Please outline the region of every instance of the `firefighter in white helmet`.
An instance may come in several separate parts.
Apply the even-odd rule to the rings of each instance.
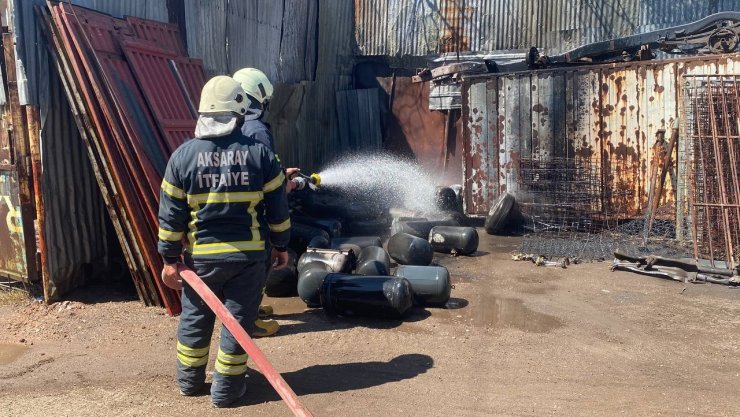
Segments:
[[[233,78],[239,82],[250,100],[250,108],[258,117],[251,120],[247,120],[242,127],[242,134],[264,144],[275,152],[274,139],[265,118],[274,89],[272,84],[263,72],[255,68],[244,68],[234,73]],[[278,332],[280,326],[276,320],[264,320],[273,313],[273,308],[268,305],[260,305],[258,318],[255,323],[255,336],[260,337],[270,336]],[[288,168],[286,172],[288,180],[286,187],[288,192],[299,187],[299,182],[292,178],[301,171],[297,168]]]
[[[215,315],[187,283],[182,283],[178,273],[178,264],[183,262],[193,269],[220,298],[248,333],[252,334],[266,278],[266,264],[273,263],[280,269],[288,264],[287,246],[290,236],[290,221],[283,168],[270,148],[241,134],[241,124],[256,117],[240,84],[230,77],[218,76],[208,81],[203,88],[199,109],[200,114],[194,134],[195,138],[184,143],[170,156],[161,187],[159,213],[158,249],[165,263],[162,273],[163,282],[169,287],[182,290],[182,311],[177,333],[177,381],[182,395],[198,395],[205,386],[206,373]],[[229,406],[246,392],[245,375],[247,368],[247,355],[228,330],[222,327],[211,390],[211,401],[216,407]],[[265,250],[268,245],[273,247],[268,261]]]

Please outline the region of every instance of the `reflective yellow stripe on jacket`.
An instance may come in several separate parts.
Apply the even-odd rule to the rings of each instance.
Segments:
[[[175,186],[167,181],[163,179],[161,186],[162,191],[167,194],[174,198],[182,200],[185,199],[186,194],[183,190]]]
[[[210,192],[212,193],[195,194],[187,195],[188,204],[192,205],[228,203],[246,203],[248,202],[256,204],[262,201],[263,197],[263,192],[228,192],[222,193]]]
[[[247,251],[265,251],[265,243],[261,238],[259,231],[259,225],[256,207],[263,199],[265,193],[258,191],[256,192],[229,192],[219,193],[215,192],[198,194],[187,194],[187,200],[192,209],[189,225],[190,232],[188,236],[189,243],[188,250],[192,255],[209,255],[235,253]],[[197,231],[197,214],[201,205],[208,204],[225,204],[229,203],[248,203],[248,211],[253,219],[251,228],[252,240],[248,241],[221,242],[202,244],[197,243],[195,235]]]
[[[283,172],[281,171],[276,177],[264,184],[263,189],[264,192],[267,193],[271,192],[277,189],[283,184],[285,180],[285,176]]]
[[[192,255],[206,255],[219,254],[234,253],[248,251],[265,251],[265,241],[238,241],[236,242],[223,242],[200,244],[196,242],[196,243],[192,245]]]
[[[281,223],[277,224],[269,224],[269,227],[270,231],[278,233],[283,232],[291,228],[291,224],[290,219],[289,217],[288,219]]]

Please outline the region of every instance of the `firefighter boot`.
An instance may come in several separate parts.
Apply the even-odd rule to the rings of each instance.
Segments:
[[[272,306],[268,305],[260,305],[259,308],[259,318],[265,318],[274,314],[274,311]]]
[[[263,320],[258,318],[254,323],[253,337],[267,337],[273,335],[278,332],[280,326],[276,320]]]

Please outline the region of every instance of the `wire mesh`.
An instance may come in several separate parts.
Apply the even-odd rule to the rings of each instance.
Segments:
[[[685,93],[687,144],[690,169],[686,171],[689,194],[688,199],[691,210],[695,257],[709,259],[715,266],[734,267],[739,264],[740,247],[740,157],[740,75],[702,75],[698,76],[686,76]]]

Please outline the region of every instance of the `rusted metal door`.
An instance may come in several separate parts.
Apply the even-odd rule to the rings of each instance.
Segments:
[[[191,102],[190,93],[184,80],[180,77],[181,69],[190,75],[189,68],[177,68],[177,54],[141,42],[127,41],[122,41],[122,49],[147,101],[164,136],[171,152],[186,140],[192,138],[196,123],[197,115],[195,104]]]
[[[25,109],[20,105],[15,62],[15,54],[12,33],[6,33],[2,35],[3,57],[5,64],[5,82],[1,88],[7,87],[7,104],[2,107],[2,126],[0,134],[0,275],[23,281],[37,281],[36,237],[34,223],[33,189],[26,115]]]

